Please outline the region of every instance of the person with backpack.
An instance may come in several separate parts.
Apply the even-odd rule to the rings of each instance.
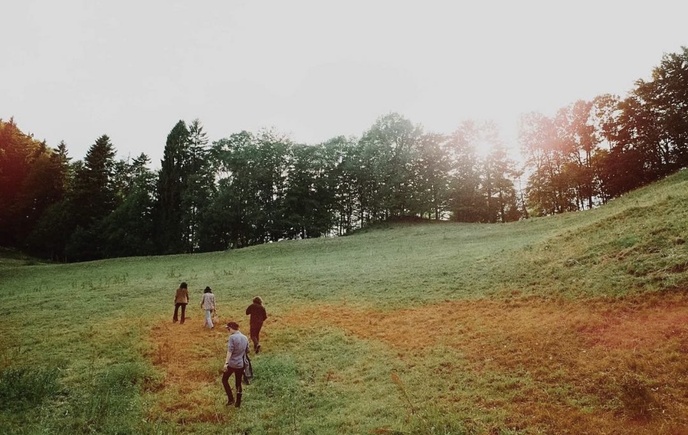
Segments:
[[[249,351],[249,345],[247,337],[239,331],[239,325],[235,322],[228,322],[226,327],[230,334],[228,338],[227,351],[223,372],[222,383],[227,396],[227,406],[234,404],[236,408],[240,408],[242,396],[242,379],[244,374],[245,358]],[[232,374],[235,374],[235,387],[237,395],[236,402],[234,398],[229,383],[229,379]]]
[[[257,355],[261,350],[261,346],[259,340],[259,335],[263,324],[267,317],[266,309],[264,308],[262,298],[257,296],[253,299],[253,303],[246,308],[246,315],[250,315],[250,336],[254,346],[254,351]]]
[[[208,285],[203,292],[201,303],[201,307],[205,312],[205,318],[204,327],[207,327],[213,330],[214,326],[212,319],[213,314],[215,310],[215,296],[212,292],[212,290]]]

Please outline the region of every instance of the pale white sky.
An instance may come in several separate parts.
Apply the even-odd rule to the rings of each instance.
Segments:
[[[199,118],[212,142],[240,131],[273,127],[301,143],[319,143],[337,135],[359,136],[382,115],[396,111],[430,131],[450,133],[465,119],[493,119],[503,127],[506,142],[515,142],[514,129],[521,112],[539,111],[549,115],[578,99],[590,99],[605,92],[625,96],[638,78],[648,78],[665,53],[677,52],[688,43],[688,2],[672,0],[634,1],[477,0],[473,1],[397,0],[266,0],[262,1],[190,0],[4,0],[2,6],[0,70],[0,119],[13,117],[21,129],[54,147],[64,139],[73,158],[81,160],[99,135],[108,134],[120,157],[146,152],[158,168],[168,134],[177,121]]]

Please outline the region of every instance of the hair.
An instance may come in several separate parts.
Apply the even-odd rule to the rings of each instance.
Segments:
[[[188,287],[186,282],[182,282],[180,285],[180,288],[186,288]]]
[[[206,286],[205,290],[204,288],[204,293],[212,293],[212,289],[208,286]]]
[[[261,304],[261,306],[263,301],[262,301],[261,297],[257,296],[253,298],[253,303],[260,304]]]

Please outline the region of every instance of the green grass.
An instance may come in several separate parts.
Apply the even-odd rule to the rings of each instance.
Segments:
[[[354,336],[337,327],[281,327],[278,319],[304,306],[324,304],[385,312],[459,300],[507,300],[532,297],[559,300],[615,299],[646,294],[685,290],[688,284],[688,171],[684,171],[594,210],[506,224],[488,225],[445,223],[384,225],[346,237],[276,243],[234,251],[192,255],[117,259],[77,264],[42,264],[4,250],[0,268],[4,307],[0,330],[0,429],[9,434],[249,433],[253,434],[424,433],[547,433],[546,426],[513,427],[503,405],[529,393],[539,382],[526,372],[470,371],[461,350],[439,346],[421,354],[404,353],[381,342]],[[148,419],[148,411],[164,384],[164,377],[151,362],[150,330],[163,318],[171,317],[173,293],[180,281],[187,281],[192,295],[191,307],[197,305],[206,284],[214,288],[221,317],[245,320],[243,311],[255,294],[265,298],[269,314],[270,352],[256,357],[256,377],[241,412],[231,416],[228,423],[194,422],[183,424]],[[579,395],[571,399],[580,409],[605,407],[595,397]],[[571,397],[571,391],[564,384],[547,392],[553,396]],[[218,378],[207,395],[223,400]],[[423,325],[418,325],[418,335],[408,340],[424,340]],[[623,388],[638,388],[635,378]]]

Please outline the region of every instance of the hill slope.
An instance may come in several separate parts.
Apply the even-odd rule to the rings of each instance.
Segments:
[[[684,362],[688,348],[688,171],[684,171],[594,210],[502,225],[483,225],[450,223],[394,225],[341,238],[282,242],[235,251],[196,255],[118,259],[69,265],[32,265],[21,262],[0,262],[5,312],[0,328],[0,425],[10,433],[229,433],[678,433],[688,425],[688,365]],[[226,338],[224,332],[203,330],[199,302],[206,284],[215,290],[221,319],[247,324],[243,310],[257,293],[265,299],[270,317],[264,331],[264,352],[254,357],[255,382],[247,387],[242,411],[225,410],[217,370],[221,366]],[[188,281],[191,292],[190,321],[184,326],[170,323],[173,293],[180,281]]]

